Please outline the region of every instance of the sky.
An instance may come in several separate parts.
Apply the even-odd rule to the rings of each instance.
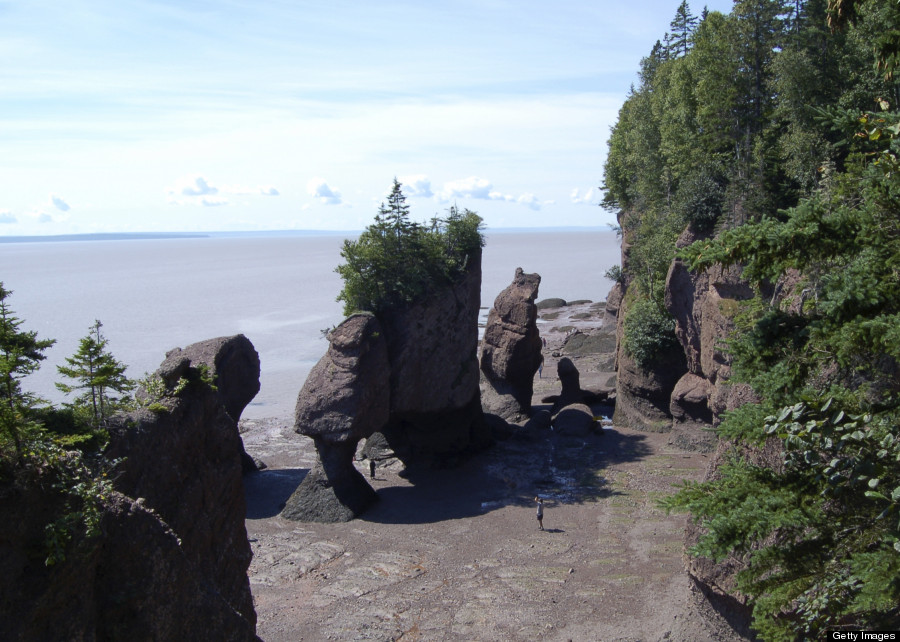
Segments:
[[[606,226],[615,217],[598,206],[609,132],[637,74],[639,62],[664,35],[680,0],[556,0],[327,1],[281,0],[0,0],[0,236],[164,231],[359,230],[371,223],[396,178],[403,184],[413,220],[425,221],[455,205],[479,212],[488,228]],[[691,12],[731,10],[731,0],[691,4]]]

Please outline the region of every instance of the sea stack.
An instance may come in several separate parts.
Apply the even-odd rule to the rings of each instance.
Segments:
[[[512,283],[498,295],[489,313],[482,344],[481,371],[484,375],[485,383],[482,393],[482,406],[485,412],[496,415],[510,422],[526,421],[530,413],[533,390],[533,380],[542,360],[542,345],[537,323],[537,308],[535,303],[541,279],[539,274],[526,274],[522,268],[517,268]]]
[[[329,333],[329,349],[310,373],[299,394],[295,412],[295,432],[313,438],[318,456],[317,463],[287,502],[282,514],[285,518],[303,521],[326,522],[348,521],[359,515],[377,499],[375,492],[353,465],[353,458],[358,442],[382,428],[388,422],[390,406],[390,365],[384,333],[378,320],[372,314],[360,313],[351,316]]]

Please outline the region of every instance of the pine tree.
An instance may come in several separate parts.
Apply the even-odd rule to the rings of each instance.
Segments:
[[[78,385],[56,384],[57,388],[68,395],[78,390],[86,390],[81,396],[75,399],[74,407],[87,408],[90,412],[92,426],[96,427],[116,409],[118,399],[110,396],[110,391],[125,394],[134,389],[134,383],[125,376],[126,366],[120,362],[106,349],[108,341],[101,332],[102,322],[96,319],[87,336],[81,339],[78,349],[72,357],[66,358],[67,366],[57,366],[58,372],[65,377],[77,381]]]
[[[670,24],[670,32],[665,36],[666,46],[666,55],[668,59],[683,57],[689,52],[691,45],[691,37],[698,23],[698,19],[691,14],[689,6],[686,0],[683,0],[676,11],[676,14]]]
[[[6,289],[0,281],[0,436],[4,441],[12,440],[15,450],[16,456],[20,455],[23,436],[32,425],[30,418],[31,410],[40,401],[35,396],[21,390],[21,379],[37,370],[45,356],[43,352],[54,344],[55,340],[38,340],[36,331],[25,331],[19,330],[24,321],[15,316],[7,301],[12,292]],[[0,443],[0,449],[5,444]]]

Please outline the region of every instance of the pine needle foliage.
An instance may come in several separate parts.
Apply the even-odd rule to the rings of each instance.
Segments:
[[[409,220],[409,209],[400,183],[395,179],[386,203],[382,203],[374,222],[355,240],[345,240],[340,254],[345,262],[335,268],[345,283],[336,300],[343,302],[345,315],[358,311],[369,311],[377,315],[394,306],[402,306],[425,299],[442,287],[451,283],[464,273],[470,261],[484,244],[482,219],[474,212],[451,207],[446,218],[435,217],[426,225]]]

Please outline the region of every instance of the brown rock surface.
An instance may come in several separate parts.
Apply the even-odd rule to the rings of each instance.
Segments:
[[[383,433],[399,457],[410,466],[452,463],[461,455],[479,450],[490,444],[490,436],[481,410],[477,353],[481,279],[481,257],[479,252],[470,257],[465,276],[455,284],[434,292],[427,300],[408,307],[389,310],[379,317],[386,336],[391,367],[390,382],[391,400],[390,419]]]
[[[247,574],[251,553],[244,522],[246,511],[241,466],[241,441],[235,419],[260,386],[251,373],[256,354],[251,343],[242,337],[221,339],[170,352],[157,374],[168,391],[153,407],[113,417],[108,423],[110,437],[105,456],[121,460],[111,478],[115,489],[102,499],[99,534],[87,540],[77,529],[62,561],[47,567],[46,525],[64,513],[79,510],[78,502],[68,505],[59,491],[53,467],[43,466],[17,472],[15,479],[4,479],[0,487],[0,514],[17,516],[0,524],[0,640],[120,640],[137,639],[255,640],[256,617]],[[198,366],[210,362],[217,365],[218,392],[211,387]],[[224,364],[250,363],[251,374]]]
[[[522,268],[517,268],[512,283],[498,295],[488,316],[481,348],[480,370],[484,375],[484,387],[482,391],[482,406],[485,412],[495,414],[508,421],[525,421],[530,413],[534,376],[541,364],[541,338],[537,326],[537,308],[535,303],[540,283],[540,274],[525,274]]]
[[[319,456],[316,466],[287,501],[283,514],[286,518],[303,521],[348,521],[360,514],[377,499],[376,494],[352,464],[359,440],[370,436],[385,425],[389,418],[390,402],[390,367],[384,334],[378,321],[372,314],[354,314],[329,333],[329,349],[309,374],[298,396],[295,414],[294,429],[298,433],[312,438]]]
[[[191,356],[208,352],[189,346],[182,351],[170,351],[158,372],[163,379],[173,384],[181,376],[190,382],[181,393],[160,400],[166,409],[154,412],[144,409],[114,417],[109,423],[110,441],[106,451],[107,457],[123,459],[115,479],[115,488],[127,496],[144,499],[146,506],[154,510],[179,537],[186,555],[202,575],[208,576],[228,603],[252,624],[255,617],[246,571],[251,555],[243,519],[246,509],[243,491],[241,457],[243,449],[236,421],[226,410],[221,393],[202,381],[200,371]],[[225,390],[240,389],[229,377],[229,370],[221,369],[217,379]],[[240,398],[246,398],[250,390],[258,389],[258,380],[242,379],[247,383]],[[248,340],[243,348],[256,354]],[[232,344],[221,342],[226,349]]]
[[[0,522],[0,570],[4,579],[0,584],[0,637],[4,640],[38,640],[50,642],[77,640],[144,640],[257,641],[253,624],[235,610],[189,558],[176,534],[143,503],[114,492],[106,500],[101,521],[101,536],[88,542],[78,536],[67,549],[66,560],[49,567],[44,564],[44,527],[60,501],[49,488],[4,486],[0,493],[0,513],[18,518]]]

